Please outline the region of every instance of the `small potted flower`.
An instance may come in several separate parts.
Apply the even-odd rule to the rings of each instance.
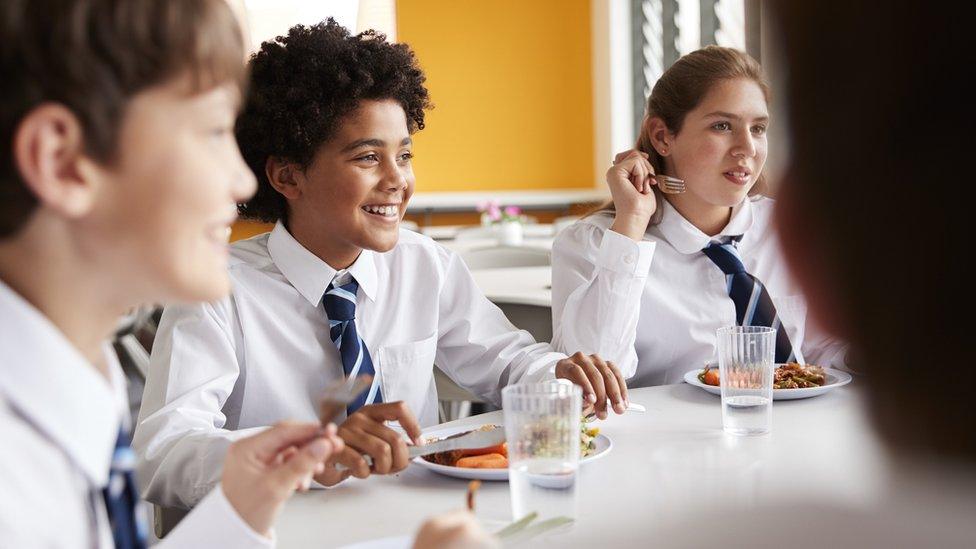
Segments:
[[[491,227],[496,235],[500,245],[515,246],[521,245],[523,240],[522,213],[520,208],[516,206],[501,207],[497,201],[492,200],[479,203],[477,209],[481,214],[481,223],[483,227]]]
[[[523,238],[523,231],[521,209],[516,206],[508,206],[503,209],[500,223],[499,238],[499,244],[510,246],[518,246],[522,244]]]

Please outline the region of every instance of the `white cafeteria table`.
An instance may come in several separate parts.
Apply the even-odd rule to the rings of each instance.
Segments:
[[[774,402],[772,434],[755,437],[735,437],[722,432],[720,398],[685,384],[630,390],[630,400],[648,408],[646,413],[629,413],[600,422],[601,431],[613,441],[608,455],[581,466],[580,511],[576,523],[533,540],[533,544],[560,546],[648,546],[666,522],[702,513],[708,503],[731,501],[738,505],[774,503],[784,498],[824,498],[847,505],[871,504],[880,496],[887,463],[863,418],[855,382],[812,399]],[[288,502],[276,529],[280,548],[330,547],[387,537],[412,535],[426,517],[463,506],[467,481],[439,475],[413,463],[408,469],[394,476],[350,480],[332,489],[298,494]],[[504,482],[485,482],[477,495],[477,516],[491,528],[511,521],[508,484]],[[492,412],[451,423],[471,425],[501,422],[501,412]],[[812,527],[826,527],[812,523],[805,516],[804,523]]]
[[[496,304],[501,303],[528,305],[547,307],[551,306],[551,267],[520,267],[476,270],[471,273],[477,285],[489,300]]]

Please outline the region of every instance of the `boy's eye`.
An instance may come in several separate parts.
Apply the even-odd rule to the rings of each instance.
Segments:
[[[375,162],[379,160],[377,155],[373,153],[370,153],[357,158],[358,161]]]
[[[412,152],[406,152],[400,155],[400,160],[401,162],[405,162],[411,160],[414,156]]]
[[[764,135],[766,132],[766,126],[762,125],[757,125],[752,128],[753,133],[757,135]]]
[[[718,130],[723,131],[727,131],[731,129],[731,125],[727,122],[720,122],[713,125],[712,128]]]

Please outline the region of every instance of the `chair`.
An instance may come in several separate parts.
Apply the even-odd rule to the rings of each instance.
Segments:
[[[551,256],[549,251],[541,248],[514,246],[488,246],[490,247],[476,248],[460,253],[462,259],[470,270],[516,267],[538,267],[551,265]]]
[[[495,226],[472,226],[462,228],[457,231],[453,240],[493,239],[498,238],[498,233]]]
[[[472,403],[484,403],[485,401],[459,386],[439,368],[435,365],[434,372],[435,385],[437,392],[440,422],[445,422],[463,418],[471,415]]]

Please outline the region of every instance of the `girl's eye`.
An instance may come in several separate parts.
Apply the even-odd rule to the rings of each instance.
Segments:
[[[405,162],[410,160],[415,156],[410,152],[405,152],[407,153],[403,153],[400,157],[401,162]]]
[[[766,132],[766,126],[762,125],[757,125],[752,128],[753,133],[756,135],[764,135]]]
[[[712,128],[718,130],[723,131],[727,131],[731,129],[731,125],[727,122],[720,122],[713,125]]]
[[[357,159],[358,161],[377,162],[379,157],[375,154],[371,153],[358,158]]]

